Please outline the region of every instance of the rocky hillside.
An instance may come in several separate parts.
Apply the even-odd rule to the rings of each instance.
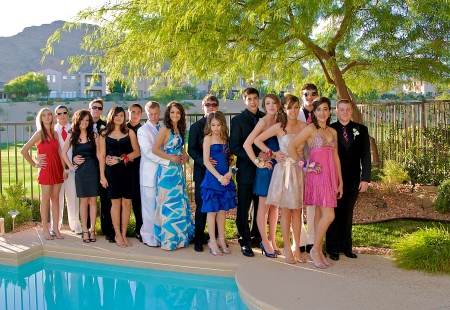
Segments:
[[[74,55],[80,54],[79,46],[82,40],[84,34],[84,30],[73,30],[69,33],[62,33],[60,42],[55,45],[55,50],[54,55],[48,56],[43,64],[40,63],[43,54],[41,50],[46,44],[47,40],[54,32],[65,23],[62,21],[56,21],[50,24],[46,24],[39,26],[28,27],[16,35],[9,37],[0,37],[0,82],[6,83],[16,77],[27,73],[31,71],[39,71],[48,68],[64,72],[70,67],[67,58]],[[63,59],[65,64],[60,64]]]

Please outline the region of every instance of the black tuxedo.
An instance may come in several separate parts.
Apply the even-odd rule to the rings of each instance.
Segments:
[[[135,229],[134,230],[135,234],[140,236],[140,231],[143,224],[142,213],[141,197],[140,192],[140,178],[139,174],[141,157],[139,156],[129,163],[129,167],[134,170],[134,174],[135,178],[134,183],[135,183],[134,192],[132,200],[132,206],[136,221]],[[143,125],[139,123],[135,126],[128,122],[126,124],[128,128],[134,131],[136,135],[137,140],[137,130]]]
[[[330,125],[337,131],[338,139],[338,150],[343,181],[343,197],[337,201],[337,207],[335,210],[335,218],[326,233],[326,243],[328,252],[335,252],[340,251],[344,252],[351,251],[352,247],[352,228],[353,210],[359,193],[358,188],[361,181],[370,182],[371,163],[370,144],[368,129],[366,126],[351,121],[345,126],[348,137],[348,144],[345,140],[343,133],[343,126],[339,121]]]
[[[244,111],[236,116],[231,120],[230,149],[231,153],[237,156],[236,167],[238,168],[236,180],[238,184],[238,203],[236,220],[236,224],[239,236],[239,242],[241,246],[245,245],[249,246],[252,237],[259,238],[260,236],[256,223],[256,217],[258,206],[258,197],[253,194],[253,186],[256,175],[256,166],[248,156],[243,146],[244,142],[253,130],[256,125],[258,119],[264,116],[264,113],[258,110],[256,114],[251,113],[247,108]],[[248,210],[253,199],[254,214],[251,232],[248,223]],[[253,144],[253,149],[256,155],[261,151]]]
[[[195,221],[195,240],[203,243],[204,235],[204,229],[205,231],[207,213],[202,213],[201,210],[203,201],[200,194],[200,186],[206,174],[206,168],[203,161],[203,146],[204,130],[206,123],[206,118],[202,116],[202,118],[190,126],[188,144],[188,154],[194,161],[194,166],[193,177],[195,184],[195,200],[196,204]]]

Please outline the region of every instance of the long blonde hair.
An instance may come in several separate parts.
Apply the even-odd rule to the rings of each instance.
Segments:
[[[223,151],[227,158],[229,164],[230,166],[233,162],[233,157],[229,149],[229,131],[224,114],[220,111],[216,111],[212,112],[208,115],[204,131],[204,136],[207,136],[212,134],[211,125],[212,120],[215,119],[219,121],[221,126],[221,129],[219,133],[219,137],[224,141],[224,145]]]
[[[37,113],[36,120],[36,124],[37,132],[40,132],[41,138],[41,142],[44,142],[48,140],[53,139],[54,135],[54,123],[53,112],[48,108],[43,108]],[[51,136],[49,137],[46,129],[43,123],[42,119],[42,115],[45,111],[49,111],[52,116],[52,121],[50,125],[50,132]]]

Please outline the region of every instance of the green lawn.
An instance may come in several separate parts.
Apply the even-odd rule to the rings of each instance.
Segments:
[[[36,196],[39,192],[39,186],[37,182],[37,169],[33,169],[20,153],[20,150],[24,143],[20,142],[17,142],[16,146],[12,143],[0,143],[1,151],[0,155],[1,157],[1,188],[3,188],[18,181],[22,181],[27,189],[27,195],[32,195],[31,189],[33,189],[33,195]],[[32,152],[33,156],[36,150],[33,146]]]

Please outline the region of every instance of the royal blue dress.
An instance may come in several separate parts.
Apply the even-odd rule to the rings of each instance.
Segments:
[[[187,194],[184,172],[180,163],[176,165],[172,162],[167,166],[159,165],[157,173],[156,202],[154,232],[156,240],[163,250],[174,250],[182,247],[186,247],[193,238],[194,232],[194,223]],[[180,156],[184,141],[179,135],[175,135],[171,132],[169,139],[163,148],[166,153],[171,155],[175,154]]]
[[[272,169],[270,170],[266,168],[260,169],[262,168],[257,168],[256,172],[256,176],[253,189],[253,193],[258,196],[267,197],[268,191],[269,186],[275,164],[277,163],[275,159],[272,159]],[[263,143],[274,152],[279,151],[279,145],[278,140],[276,136],[272,136]]]
[[[203,203],[201,212],[205,213],[210,212],[217,212],[223,210],[227,211],[236,207],[237,206],[236,193],[236,187],[234,181],[231,179],[229,185],[223,186],[211,172],[207,170],[203,181],[200,186],[201,188],[201,198],[203,199]],[[225,175],[229,170],[226,154],[228,147],[226,144],[213,144],[210,148],[210,157],[217,161],[215,168],[221,175]]]

